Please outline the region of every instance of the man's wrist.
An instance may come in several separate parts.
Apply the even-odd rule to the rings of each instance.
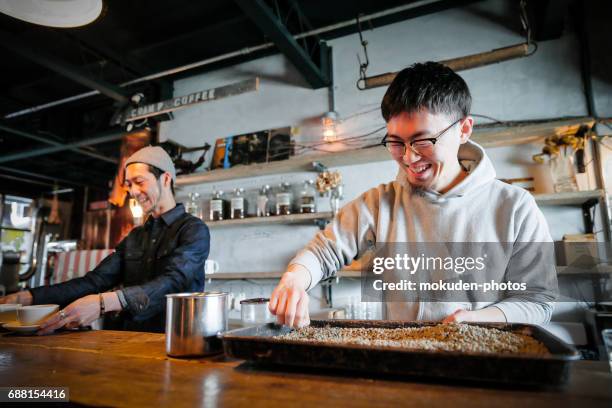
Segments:
[[[24,291],[19,292],[17,297],[18,299],[18,303],[19,303],[25,306],[32,305],[33,303],[33,297],[32,292],[28,290],[24,290]]]
[[[105,312],[121,311],[123,309],[119,300],[118,296],[116,292],[106,292],[101,294],[102,299],[105,308]]]
[[[99,316],[103,316],[105,313],[106,312],[105,307],[105,302],[102,293],[100,293],[99,296]]]
[[[283,275],[282,279],[290,280],[297,283],[303,290],[307,290],[310,286],[311,280],[311,275],[307,268],[302,265],[298,264],[292,264],[288,266],[287,271]]]

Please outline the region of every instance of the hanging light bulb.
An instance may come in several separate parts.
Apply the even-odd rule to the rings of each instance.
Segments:
[[[337,131],[336,127],[338,120],[338,114],[334,111],[329,111],[323,115],[322,119],[323,131],[323,140],[326,142],[332,142],[336,141],[337,137]]]

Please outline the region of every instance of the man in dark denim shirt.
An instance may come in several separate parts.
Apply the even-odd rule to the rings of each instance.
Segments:
[[[130,189],[130,194],[137,199],[148,219],[143,226],[134,228],[117,247],[115,252],[103,260],[95,269],[84,276],[67,282],[47,287],[41,287],[0,298],[0,303],[44,304],[49,303],[58,303],[63,309],[43,322],[38,334],[47,334],[61,327],[74,327],[88,324],[106,312],[120,312],[119,327],[125,330],[164,332],[166,293],[203,291],[204,285],[204,264],[208,255],[210,238],[208,228],[201,220],[186,213],[182,204],[176,204],[174,200],[173,184],[175,177],[175,169],[169,156],[160,147],[146,147],[135,153],[126,161],[126,183]],[[121,289],[106,292],[120,285]]]

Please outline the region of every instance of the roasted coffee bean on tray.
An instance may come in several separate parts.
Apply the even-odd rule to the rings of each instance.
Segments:
[[[276,339],[338,344],[401,348],[415,350],[446,351],[509,354],[525,354],[546,355],[550,353],[544,345],[529,335],[473,325],[459,323],[457,324],[437,324],[439,325],[399,328],[371,328],[321,327],[308,326],[277,337]]]

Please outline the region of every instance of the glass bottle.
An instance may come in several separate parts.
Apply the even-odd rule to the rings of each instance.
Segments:
[[[276,215],[287,215],[291,214],[292,196],[291,189],[291,185],[288,183],[281,183],[279,192],[276,193]]]
[[[256,215],[259,217],[263,217],[270,216],[271,198],[271,190],[269,185],[264,185],[259,191],[257,199],[257,208]]]
[[[305,180],[302,191],[300,192],[299,207],[300,213],[315,213],[316,211],[315,195],[316,195],[314,184],[314,180]]]
[[[192,192],[194,193],[189,193],[189,199],[185,206],[186,212],[198,218],[202,219],[202,211],[201,204],[199,198],[200,198],[200,194],[196,192]]]
[[[210,200],[210,221],[218,221],[223,220],[227,218],[227,200],[224,199],[224,192],[220,190],[214,191],[212,196]]]
[[[234,194],[231,200],[231,208],[230,213],[231,219],[239,219],[244,218],[247,211],[247,201],[246,201],[243,188],[237,188],[234,190]]]

